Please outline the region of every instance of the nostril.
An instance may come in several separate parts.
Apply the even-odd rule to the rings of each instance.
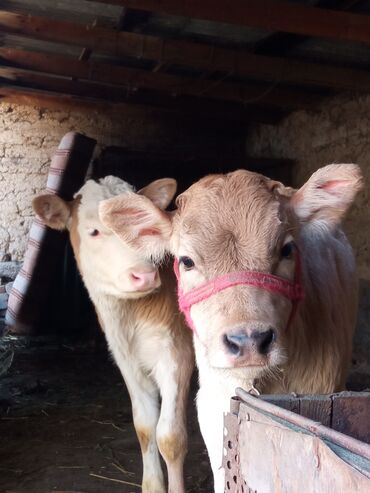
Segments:
[[[234,335],[224,334],[223,339],[223,341],[226,347],[230,353],[236,356],[240,356],[241,355],[243,351],[243,347],[245,346],[247,336],[243,334],[244,335]]]
[[[266,331],[259,333],[254,336],[257,340],[257,344],[258,352],[262,354],[265,354],[269,352],[271,345],[274,342],[275,338],[275,333],[274,329],[271,328]]]
[[[157,271],[142,272],[138,272],[132,271],[130,274],[131,280],[135,286],[140,287],[150,287],[154,285],[157,281],[157,277],[158,275]]]

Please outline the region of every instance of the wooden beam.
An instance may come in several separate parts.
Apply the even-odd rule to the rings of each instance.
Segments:
[[[214,116],[209,118],[207,114],[201,114],[195,115],[189,112],[188,114],[180,113],[175,109],[152,106],[145,104],[139,104],[123,103],[119,102],[113,103],[98,99],[75,96],[54,92],[48,92],[17,86],[0,84],[0,103],[5,103],[26,106],[30,106],[44,109],[69,110],[73,112],[86,111],[97,111],[100,115],[104,115],[109,118],[113,116],[144,120],[149,119],[155,121],[167,123],[171,125],[182,125],[194,127],[194,118],[197,118],[197,122],[200,126],[204,125],[208,130],[212,129],[216,132],[232,131],[233,127],[238,132],[248,123],[242,118],[227,118],[219,116]]]
[[[3,82],[0,86],[0,102],[5,102],[11,104],[30,106],[35,106],[41,108],[60,109],[65,110],[67,107],[73,111],[84,110],[97,110],[103,113],[114,114],[121,113],[127,116],[143,118],[144,117],[152,117],[160,119],[164,116],[173,119],[177,118],[179,114],[169,111],[142,105],[134,105],[123,103],[110,103],[106,101],[83,97],[78,97],[68,94],[64,94],[50,91],[46,92],[24,87],[16,86],[10,84],[4,85]]]
[[[275,32],[254,45],[254,53],[276,56],[285,56],[298,46],[307,41],[310,37],[303,35],[281,32]],[[361,0],[316,0],[314,4],[315,8],[322,8],[332,10],[343,11],[350,10]]]
[[[129,31],[135,29],[136,32],[140,31],[141,26],[145,25],[149,18],[151,14],[142,10],[127,9],[124,5],[118,24],[118,29],[121,31]]]
[[[79,24],[69,22],[52,20],[44,17],[23,15],[0,10],[0,31],[41,40],[72,45],[114,55],[150,60],[169,65],[174,64],[193,67],[207,73],[218,72],[235,75],[244,78],[250,78],[268,81],[313,85],[338,89],[369,91],[369,72],[362,70],[356,70],[294,60],[257,55],[241,50],[236,51],[208,45],[174,40],[164,40],[157,37],[127,32],[117,32],[97,26],[87,28]]]
[[[48,91],[53,91],[61,93],[84,97],[84,96],[114,102],[121,102],[126,100],[128,96],[127,92],[118,87],[112,87],[105,85],[100,85],[87,82],[83,82],[60,77],[51,77],[46,75],[15,68],[0,66],[0,81],[11,84],[28,87],[32,87],[36,89]]]
[[[99,83],[98,89],[102,84],[114,84],[114,88],[110,89],[113,98],[118,89],[121,95],[136,89],[156,90],[179,96],[183,95],[234,102],[240,104],[246,104],[256,102],[288,109],[303,108],[311,108],[322,101],[323,95],[309,92],[282,88],[264,84],[245,84],[227,83],[214,80],[196,79],[192,77],[177,76],[161,73],[154,73],[139,69],[135,69],[103,63],[83,61],[59,55],[50,55],[13,49],[0,48],[0,57],[3,67],[0,66],[0,72],[6,70],[10,71],[14,77],[35,77],[32,73],[24,72],[29,70],[78,79],[83,79]]]
[[[154,162],[169,163],[176,163],[182,160],[196,163],[198,169],[206,165],[208,168],[210,163],[218,164],[228,162],[233,164],[234,166],[247,167],[251,170],[258,170],[286,166],[294,166],[297,161],[287,158],[278,158],[260,157],[245,155],[245,149],[234,149],[229,145],[208,146],[173,149],[169,147],[165,152],[135,149],[129,149],[119,148],[122,154],[130,163],[136,161],[141,164],[143,168],[150,168]]]
[[[111,3],[119,5],[124,5],[129,8],[139,9],[173,15],[247,26],[257,27],[270,30],[287,32],[340,40],[370,43],[370,16],[368,15],[329,10],[281,0],[233,0],[232,4],[221,0],[99,0],[105,3]]]
[[[277,123],[287,112],[279,111],[253,105],[247,108],[239,105],[187,97],[172,98],[159,93],[141,92],[128,93],[125,89],[118,86],[109,86],[57,77],[52,77],[42,74],[0,66],[0,85],[4,85],[62,95],[71,95],[84,100],[89,99],[104,101],[114,104],[123,103],[145,105],[155,108],[160,108],[171,111],[179,115],[185,115],[208,120],[216,119],[230,121],[238,121],[242,125],[250,122],[271,123]]]
[[[64,110],[68,108],[72,111],[99,111],[101,114],[114,115],[118,114],[135,118],[150,118],[159,121],[168,121],[174,123],[189,121],[189,123],[194,123],[194,115],[185,115],[173,110],[145,105],[125,103],[113,103],[97,99],[77,96],[49,91],[50,92],[41,91],[30,88],[0,84],[0,101],[5,103],[29,106],[35,106],[39,108],[56,109]],[[216,125],[225,124],[228,120],[212,118],[212,122]],[[246,124],[241,120],[234,120],[234,124]],[[209,126],[209,121],[206,117],[204,120]]]
[[[175,109],[179,112],[191,115],[195,118],[199,118],[211,120],[217,118],[232,121],[240,121],[241,124],[246,123],[264,123],[275,124],[280,122],[289,112],[283,109],[274,108],[257,104],[253,104],[246,106],[233,103],[225,103],[218,101],[197,98],[185,96],[181,96],[174,98],[169,98],[158,93],[154,94],[140,91],[135,98],[131,97],[129,101],[137,102],[141,104],[156,105],[167,108]]]

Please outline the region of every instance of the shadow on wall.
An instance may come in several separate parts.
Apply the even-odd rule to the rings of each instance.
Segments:
[[[367,388],[370,389],[370,280],[360,279],[359,286],[359,306],[357,327],[354,339],[353,356],[353,362],[348,381],[348,388],[352,390],[362,390]]]

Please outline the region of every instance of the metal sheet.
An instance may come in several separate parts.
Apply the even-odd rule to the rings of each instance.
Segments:
[[[370,489],[370,480],[361,473],[342,460],[318,437],[294,431],[257,411],[249,409],[249,419],[241,422],[239,432],[240,480],[246,480],[249,488],[260,493],[288,493],[304,491],[306,493],[321,493],[344,492],[368,493]]]
[[[328,427],[335,425],[338,429],[340,423],[343,430],[349,430],[353,436],[357,430],[358,438],[369,431],[369,393],[342,393],[325,396],[298,396],[294,395],[254,397],[241,389],[237,389],[238,398],[231,399],[231,413],[225,416],[224,445],[225,493],[293,493],[297,492],[314,493],[350,492],[363,493],[370,491],[370,445]],[[337,402],[336,417],[333,413]],[[319,420],[314,421],[306,416]]]

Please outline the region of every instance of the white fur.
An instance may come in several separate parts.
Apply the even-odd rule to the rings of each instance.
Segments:
[[[131,399],[135,429],[146,434],[147,446],[143,452],[143,493],[164,493],[165,489],[157,442],[181,435],[186,447],[185,410],[186,404],[178,400],[186,398],[187,392],[179,392],[179,386],[188,387],[193,362],[190,338],[189,344],[185,344],[183,358],[174,359],[174,353],[176,330],[184,331],[182,319],[178,317],[174,291],[170,297],[150,294],[146,297],[141,293],[136,293],[130,283],[128,272],[133,268],[145,268],[151,264],[147,259],[122,242],[117,236],[103,226],[98,217],[98,207],[100,201],[121,193],[134,194],[132,187],[118,178],[108,177],[98,182],[88,181],[75,196],[81,197],[78,212],[79,253],[81,273],[102,324],[109,347],[126,383]],[[184,489],[182,475],[182,469],[186,448],[174,459],[165,455],[169,479],[169,492],[174,493],[182,493]],[[185,365],[185,382],[178,379],[178,370],[181,365]],[[94,237],[89,234],[94,229],[99,230],[99,235]],[[160,407],[160,395],[163,401]]]
[[[80,254],[82,274],[88,289],[122,298],[136,298],[138,294],[130,279],[129,272],[136,269],[148,269],[153,268],[152,263],[133,249],[126,245],[111,231],[104,226],[99,219],[98,208],[100,202],[115,195],[125,193],[134,195],[133,188],[127,183],[112,175],[100,180],[100,184],[90,179],[75,196],[80,198],[80,205],[78,211],[78,231],[80,238]],[[95,228],[100,234],[95,237],[90,234]]]
[[[207,449],[211,464],[214,480],[214,489],[215,493],[224,493],[225,483],[225,472],[222,466],[224,414],[230,410],[230,398],[235,395],[235,388],[242,387],[247,390],[252,388],[254,377],[255,376],[251,371],[249,379],[245,370],[235,370],[231,372],[227,369],[216,369],[210,365],[207,357],[205,348],[197,336],[194,336],[194,344],[197,364],[199,372],[199,389],[197,397],[197,409],[199,426]]]

